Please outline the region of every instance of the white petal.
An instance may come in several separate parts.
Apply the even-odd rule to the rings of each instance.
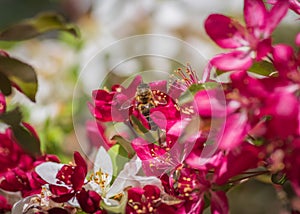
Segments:
[[[29,196],[21,200],[20,200],[13,205],[11,213],[13,214],[17,214],[24,213],[24,210],[30,208],[27,206],[31,206],[29,204],[31,200],[31,198],[38,197],[37,195],[33,195]]]
[[[125,188],[131,186],[138,187],[142,187],[148,184],[155,185],[162,189],[161,181],[157,177],[151,176],[150,177],[138,176],[136,175],[139,171],[142,165],[141,161],[138,157],[134,156],[129,162],[125,164],[124,168],[119,174],[112,185],[107,194],[106,197],[109,198],[117,194],[122,192]]]
[[[112,178],[113,170],[113,165],[110,157],[107,151],[102,147],[100,147],[97,153],[94,163],[94,172],[96,172],[100,169],[104,172],[108,174],[107,183],[109,184]]]
[[[45,181],[50,184],[52,184],[59,185],[55,182],[57,181],[56,177],[58,172],[64,165],[65,164],[61,164],[53,162],[46,162],[39,165],[35,168],[35,170],[40,177]]]
[[[68,202],[72,207],[80,207],[79,203],[76,197],[72,197]]]

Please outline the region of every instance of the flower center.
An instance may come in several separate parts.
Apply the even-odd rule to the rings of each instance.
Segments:
[[[97,172],[91,174],[90,179],[88,180],[92,181],[96,182],[95,183],[99,185],[101,192],[101,194],[104,198],[106,194],[109,186],[108,180],[109,174],[102,171],[101,167]]]

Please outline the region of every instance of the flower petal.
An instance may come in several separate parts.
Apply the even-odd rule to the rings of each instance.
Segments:
[[[295,44],[299,47],[300,47],[300,33],[298,33],[295,40]],[[300,8],[300,6],[298,7]],[[300,4],[300,3],[299,2],[299,4]],[[299,9],[299,10],[300,10],[300,9]]]
[[[76,197],[83,211],[89,213],[93,213],[99,210],[99,204],[101,200],[101,196],[97,193],[94,191],[87,190],[89,191],[87,191],[83,189],[80,193],[76,195]]]
[[[162,92],[167,93],[167,81],[165,80],[158,80],[160,81],[156,81],[149,83],[151,90],[158,90]]]
[[[252,60],[250,54],[246,52],[242,51],[235,51],[227,53],[219,54],[212,58],[210,62],[211,62],[212,65],[221,70],[227,71],[234,70],[246,70],[251,67],[252,63]]]
[[[244,14],[245,22],[248,28],[255,28],[259,29],[263,26],[265,25],[267,15],[267,11],[264,4],[262,0],[245,0],[244,3]]]
[[[271,34],[286,14],[289,8],[289,1],[287,0],[279,0],[281,1],[277,1],[277,2],[272,8],[268,15],[266,24],[265,25],[264,30],[266,35],[264,36],[268,36],[271,35]],[[252,0],[248,0],[250,1]]]
[[[76,166],[81,167],[83,170],[83,172],[86,176],[87,172],[87,164],[86,162],[80,154],[80,153],[76,151],[75,153],[74,151],[74,160],[76,164]]]
[[[247,123],[247,117],[246,113],[235,113],[237,114],[230,115],[225,122],[223,130],[220,131],[217,138],[218,138],[218,142],[219,148],[226,150],[230,150],[235,148],[240,145],[243,141],[247,133],[248,124]]]
[[[224,156],[222,161],[219,165],[214,174],[216,178],[215,181],[218,185],[222,185],[226,183],[231,178],[247,170],[257,168],[259,160],[259,153],[261,152],[261,148],[258,147],[250,144],[246,142],[243,142],[240,147],[230,152],[225,156]]]
[[[20,200],[14,204],[11,212],[13,214],[17,214],[24,213],[24,210],[25,206],[29,204],[32,199],[37,197],[37,195],[33,195],[26,197]]]
[[[210,90],[202,90],[196,93],[195,97],[194,98],[194,108],[199,115],[203,117],[222,117],[226,116],[226,112],[225,97],[222,101],[222,96],[218,96],[218,92],[215,88]]]
[[[293,11],[299,15],[300,15],[300,4],[299,0],[291,0],[289,1],[290,3],[290,9],[294,10]]]
[[[111,158],[106,150],[102,147],[100,147],[97,153],[94,163],[94,172],[96,172],[100,169],[104,172],[108,174],[107,183],[111,183],[110,182],[112,178],[113,172],[113,166]]]
[[[264,57],[269,53],[270,53],[272,49],[271,42],[271,38],[267,38],[269,39],[266,39],[258,43],[256,52],[257,52],[256,60],[258,61],[262,59]]]
[[[229,207],[227,198],[225,192],[221,191],[211,191],[211,213],[214,214],[222,214],[229,213]]]
[[[279,44],[273,47],[273,51],[274,63],[281,76],[286,76],[288,72],[292,71],[297,69],[297,66],[295,62],[294,56],[294,52],[292,47],[287,45],[281,44]]]
[[[121,171],[116,179],[107,193],[106,198],[109,198],[117,194],[122,192],[126,187],[131,186],[138,187],[142,187],[148,184],[154,185],[162,189],[161,181],[156,177],[152,176],[146,176],[148,177],[142,176],[138,176],[136,175],[141,168],[142,164],[141,160],[135,156],[129,161],[131,162],[126,163],[123,170]]]
[[[57,184],[57,177],[56,179],[57,174],[61,169],[64,165],[65,164],[61,164],[53,162],[46,162],[39,165],[35,168],[36,173],[45,181],[49,184],[57,185],[61,185],[59,184]],[[62,185],[60,186],[66,186],[64,185],[60,184]]]
[[[284,91],[280,91],[273,94],[267,99],[265,103],[265,107],[261,109],[262,116],[271,116],[271,119],[267,123],[267,134],[270,138],[274,137],[275,132],[276,136],[282,139],[285,139],[298,133],[298,126],[299,122],[297,116],[299,113],[300,100],[293,94],[295,93],[291,93]],[[284,128],[283,126],[284,123]]]
[[[234,48],[241,47],[244,42],[245,44],[244,33],[244,28],[240,24],[228,17],[220,14],[212,14],[206,19],[205,24],[205,29],[207,33],[216,44],[223,48]]]
[[[101,146],[105,148],[107,150],[114,144],[108,140],[105,135],[105,128],[103,124],[102,126],[102,123],[98,121],[93,121],[91,120],[86,122],[86,129],[87,137],[89,141],[90,145],[94,150],[94,148],[98,148]]]

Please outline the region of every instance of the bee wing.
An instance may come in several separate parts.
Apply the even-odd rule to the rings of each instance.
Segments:
[[[128,109],[134,104],[132,104],[135,97],[133,97],[129,99],[121,105],[120,109],[123,110]]]

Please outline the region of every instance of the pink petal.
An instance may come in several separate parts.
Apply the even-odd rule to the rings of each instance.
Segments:
[[[261,109],[262,115],[263,116],[267,115],[271,117],[270,121],[267,121],[267,133],[270,138],[274,137],[274,133],[276,133],[276,136],[282,139],[286,139],[289,136],[296,135],[298,132],[298,125],[299,123],[297,115],[299,114],[299,110],[300,102],[296,96],[292,93],[281,91],[271,95],[265,102],[265,108]]]
[[[153,185],[147,185],[142,188],[146,191],[145,192],[144,195],[147,197],[155,197],[155,199],[159,198],[160,196],[160,189],[157,187]]]
[[[232,86],[238,90],[240,94],[246,97],[254,97],[264,99],[269,96],[269,92],[266,90],[265,85],[259,79],[249,76],[247,72],[245,71],[239,71],[232,73],[230,76],[230,78],[232,82]]]
[[[95,191],[89,190],[87,191],[83,189],[80,193],[76,195],[76,197],[80,206],[84,212],[91,213],[95,213],[98,209],[99,211],[99,204],[101,200],[101,196],[97,193]]]
[[[273,53],[274,63],[279,72],[280,75],[285,75],[290,71],[297,68],[292,68],[292,66],[294,67],[296,66],[295,63],[292,63],[294,57],[294,53],[293,48],[287,45],[281,44],[274,46],[273,51]]]
[[[123,93],[128,97],[130,98],[131,97],[135,96],[136,90],[138,86],[138,85],[142,83],[142,77],[139,75],[137,75],[130,84],[127,89],[123,89],[125,90],[121,92]]]
[[[151,90],[158,90],[162,92],[167,93],[167,81],[165,80],[159,80],[157,81],[156,81],[149,83]]]
[[[114,92],[110,92],[110,93],[104,90],[95,90],[92,92],[92,96],[93,98],[95,103],[97,103],[97,101],[100,101],[98,100],[105,102],[103,101],[110,102],[112,100],[115,93]]]
[[[87,172],[87,164],[85,160],[80,154],[80,153],[76,151],[75,153],[74,151],[74,160],[76,164],[78,167],[83,167],[81,168],[85,171],[83,171],[85,174],[86,176]]]
[[[267,21],[264,28],[266,34],[264,35],[267,37],[271,35],[271,34],[283,18],[286,14],[289,8],[289,1],[287,0],[279,0],[281,1],[277,1],[277,2],[273,7],[269,13],[267,19]],[[250,1],[252,0],[248,0]]]
[[[211,61],[211,64],[217,68],[221,70],[227,71],[238,70],[246,70],[251,67],[252,63],[252,59],[249,53],[242,51],[233,51],[233,52],[216,55]]]
[[[151,149],[153,146],[154,145],[145,140],[141,138],[137,138],[132,141],[132,146],[136,152],[138,156],[141,160],[146,160],[154,158],[151,155]],[[155,147],[157,147],[156,145]]]
[[[264,26],[266,19],[267,15],[267,11],[264,4],[262,0],[245,0],[244,3],[244,16],[245,22],[248,28],[256,28],[258,29]]]
[[[242,42],[246,42],[244,40],[244,29],[240,24],[228,17],[223,15],[217,14],[212,14],[206,19],[205,24],[205,29],[207,33],[211,38],[213,40],[221,47],[224,48],[235,48],[240,47],[242,46]]]
[[[114,144],[108,140],[104,134],[105,132],[105,128],[102,124],[102,123],[94,121],[87,121],[86,124],[86,131],[87,137],[90,143],[90,146],[93,148],[98,148],[101,146],[105,148],[107,150]]]
[[[74,193],[68,193],[66,194],[65,194],[57,196],[52,196],[51,198],[54,202],[61,203],[66,202],[73,198],[75,195]]]
[[[194,98],[194,108],[199,115],[203,117],[223,117],[226,115],[226,111],[225,98],[219,95],[218,96],[218,91],[214,89],[210,89],[212,90],[202,90],[196,93],[195,97]]]
[[[233,149],[240,145],[243,141],[246,136],[248,129],[247,119],[247,115],[244,113],[235,113],[237,114],[230,115],[226,120],[224,125],[224,129],[219,132],[217,139],[218,137],[218,141],[219,147],[220,149],[229,150]]]
[[[211,71],[213,67],[212,63],[211,65],[211,59],[206,66],[205,66],[202,78],[202,82],[206,82],[210,80]]]
[[[264,57],[269,53],[272,51],[271,40],[271,38],[267,38],[269,39],[266,39],[258,43],[256,52],[257,52],[256,60],[260,60]]]
[[[215,174],[216,179],[215,181],[218,185],[222,185],[228,182],[229,179],[247,170],[256,168],[258,165],[259,160],[258,156],[262,149],[256,146],[250,144],[246,142],[243,142],[240,147],[237,148],[228,153],[224,158],[218,169],[216,169]]]
[[[221,191],[211,191],[211,213],[214,214],[224,214],[229,213],[229,207],[227,198],[225,192]]]
[[[299,47],[300,47],[300,33],[298,33],[295,40],[295,44]],[[300,8],[300,6],[298,7]],[[299,4],[300,4],[300,3],[299,2]],[[299,10],[300,10],[300,9],[299,9]]]
[[[76,192],[82,189],[82,185],[83,186],[86,174],[85,169],[82,167],[80,167],[76,166],[74,170],[74,174],[72,175],[71,180],[73,187],[72,185],[73,190],[77,191]]]
[[[296,13],[300,15],[300,4],[299,0],[292,0],[288,1],[290,2],[290,9],[291,9]]]

